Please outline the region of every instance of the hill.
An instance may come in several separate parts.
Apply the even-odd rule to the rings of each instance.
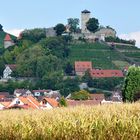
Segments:
[[[140,61],[140,49],[139,49],[136,47],[118,46],[116,46],[113,50],[111,47],[104,43],[77,43],[69,46],[70,50],[70,54],[69,58],[72,64],[74,64],[75,61],[92,61],[93,65],[94,68],[111,69],[120,69],[124,68],[124,67],[134,63],[139,63]]]
[[[0,31],[0,48],[3,48],[4,47],[3,42],[5,37],[7,33],[3,31]],[[9,33],[10,36],[13,40],[17,38],[16,37],[10,34]]]

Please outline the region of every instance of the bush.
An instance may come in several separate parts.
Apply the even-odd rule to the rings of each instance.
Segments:
[[[75,100],[88,100],[90,96],[89,94],[90,93],[84,90],[80,90],[82,91],[76,92],[73,93],[71,98]]]

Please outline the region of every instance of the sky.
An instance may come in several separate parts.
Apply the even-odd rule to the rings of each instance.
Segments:
[[[3,26],[4,30],[12,34],[17,35],[23,30],[25,29],[29,29],[39,27],[43,28],[44,27],[50,27],[54,26],[58,23],[61,23],[66,24],[68,18],[80,18],[81,11],[85,9],[91,11],[91,16],[96,18],[99,20],[100,24],[101,25],[105,26],[109,25],[114,28],[117,32],[117,35],[122,38],[127,39],[134,39],[137,41],[137,45],[140,47],[140,14],[139,16],[140,10],[140,0],[1,0],[0,5],[0,22]]]

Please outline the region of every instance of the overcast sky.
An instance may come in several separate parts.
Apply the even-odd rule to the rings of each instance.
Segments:
[[[73,17],[80,18],[80,14],[82,10],[86,9],[91,11],[92,15],[92,17],[95,17],[99,19],[100,24],[105,26],[109,25],[114,28],[115,28],[119,36],[123,38],[133,39],[133,38],[137,40],[137,43],[140,47],[140,14],[139,16],[140,10],[140,0],[1,0],[0,5],[0,24],[2,24],[5,30],[13,34],[17,35],[20,31],[24,29],[28,29],[38,27],[51,27],[57,24],[58,23],[62,23],[66,24],[68,18]]]

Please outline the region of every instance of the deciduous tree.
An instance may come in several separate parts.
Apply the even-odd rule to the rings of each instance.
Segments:
[[[99,28],[99,24],[98,19],[94,18],[90,18],[86,25],[88,30],[92,32],[94,32]]]
[[[123,100],[126,101],[132,102],[139,99],[140,97],[140,96],[138,97],[137,97],[139,93],[140,95],[140,67],[131,66],[128,71],[128,72],[124,81],[124,84],[122,92],[123,94],[122,93],[123,97]]]

